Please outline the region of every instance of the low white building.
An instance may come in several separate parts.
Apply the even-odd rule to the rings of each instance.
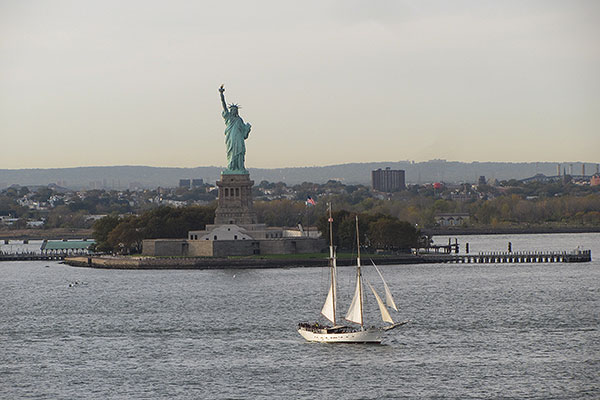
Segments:
[[[460,226],[469,221],[471,216],[467,213],[440,213],[435,215],[435,219],[437,224],[442,227],[455,226]]]

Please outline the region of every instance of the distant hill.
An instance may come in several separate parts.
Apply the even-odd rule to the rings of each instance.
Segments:
[[[346,184],[371,184],[371,170],[387,167],[406,170],[406,183],[422,183],[442,181],[447,183],[470,182],[477,182],[479,176],[497,180],[521,179],[540,174],[550,176],[557,175],[557,163],[549,162],[516,163],[496,162],[475,162],[469,163],[440,160],[414,163],[409,161],[389,162],[355,163],[316,167],[281,168],[271,169],[249,168],[251,177],[257,185],[262,180],[273,182],[281,181],[291,185],[306,182],[323,183],[331,179],[339,180]],[[55,183],[61,186],[77,189],[104,188],[109,189],[172,187],[178,186],[179,179],[203,178],[205,182],[213,183],[219,178],[222,167],[171,168],[165,167],[125,166],[110,166],[108,167],[79,167],[71,168],[0,170],[0,189],[16,184],[23,186],[34,185],[44,185]],[[565,167],[568,173],[581,174],[582,162],[561,163],[561,173]],[[596,172],[597,164],[587,163],[585,167],[588,175]]]

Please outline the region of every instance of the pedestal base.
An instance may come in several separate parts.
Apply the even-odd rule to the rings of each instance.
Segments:
[[[218,189],[218,205],[215,214],[215,225],[232,224],[240,225],[257,224],[257,219],[256,214],[253,210],[252,187],[254,182],[250,180],[249,174],[228,174],[222,173],[221,180],[216,182]]]

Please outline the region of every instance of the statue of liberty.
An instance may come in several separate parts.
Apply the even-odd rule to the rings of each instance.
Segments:
[[[245,156],[245,141],[248,137],[251,127],[250,123],[244,123],[243,119],[239,116],[238,111],[240,107],[236,104],[231,103],[228,107],[225,101],[223,84],[219,89],[223,110],[222,115],[225,121],[226,126],[225,131],[225,139],[227,151],[227,169],[222,173],[227,174],[246,174],[250,173],[244,168]]]

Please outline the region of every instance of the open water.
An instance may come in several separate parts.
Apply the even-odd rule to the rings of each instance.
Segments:
[[[305,342],[294,329],[299,321],[315,321],[324,300],[327,281],[327,268],[259,270],[119,271],[77,268],[49,262],[5,262],[0,264],[0,397],[4,399],[32,398],[49,399],[287,399],[308,398],[331,399],[429,398],[444,399],[496,398],[511,399],[565,399],[600,398],[600,234],[553,235],[459,236],[459,243],[470,242],[471,251],[504,250],[509,240],[515,250],[591,248],[594,262],[578,264],[413,265],[381,267],[400,309],[397,320],[412,319],[411,323],[390,332],[383,345],[331,345]],[[353,280],[353,268],[340,268],[340,309],[348,306]],[[367,280],[381,287],[374,272],[366,269]],[[376,309],[367,316],[376,324]]]

